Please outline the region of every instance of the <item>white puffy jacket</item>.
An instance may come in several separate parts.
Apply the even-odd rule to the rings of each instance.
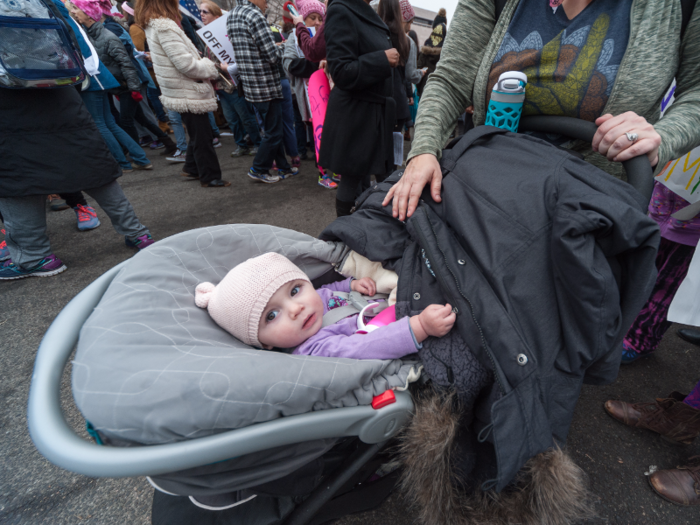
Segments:
[[[160,100],[166,108],[177,112],[206,113],[217,109],[216,95],[210,81],[218,77],[217,69],[213,62],[200,56],[199,52],[184,32],[173,20],[165,18],[151,19],[145,30],[154,70],[162,93]]]

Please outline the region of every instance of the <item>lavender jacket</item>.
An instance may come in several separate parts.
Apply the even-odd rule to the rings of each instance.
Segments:
[[[397,359],[419,351],[409,324],[409,317],[405,317],[400,320],[366,334],[356,334],[358,314],[346,318],[332,325],[322,328],[319,332],[297,347],[292,353],[296,355],[309,355],[329,357],[338,357],[358,359]],[[324,306],[324,315],[329,311],[328,304],[335,291],[350,292],[351,277],[345,280],[322,286],[317,292],[322,298]]]
[[[690,246],[697,246],[700,235],[700,214],[689,220],[685,221],[678,220],[673,218],[672,214],[686,207],[689,203],[659,182],[655,182],[654,191],[648,208],[649,214],[659,225],[662,237],[677,243]]]

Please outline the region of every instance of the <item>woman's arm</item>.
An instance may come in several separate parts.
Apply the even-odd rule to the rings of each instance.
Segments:
[[[316,31],[316,35],[312,38],[308,30],[304,24],[302,23],[297,24],[295,33],[299,43],[299,46],[306,58],[312,62],[319,62],[326,58],[326,44],[324,32],[325,24],[320,26]]]
[[[358,56],[358,45],[359,37],[356,30],[357,19],[342,5],[332,4],[327,13],[326,26],[325,31],[328,66],[331,76],[337,87],[346,90],[363,90],[391,76],[391,67],[385,51],[381,50]]]
[[[186,76],[193,79],[214,79],[218,78],[218,72],[215,65],[211,60],[197,56],[192,51],[182,38],[189,38],[172,22],[173,27],[169,27],[169,24],[162,29],[158,28],[158,38],[163,51],[176,69]]]
[[[477,73],[495,25],[495,5],[493,0],[459,0],[456,10],[441,52],[441,57],[435,72],[431,74],[422,95],[415,126],[415,136],[408,159],[428,152],[440,159],[442,149],[459,116],[463,113],[465,108],[472,105],[472,93]]]
[[[655,131],[660,135],[662,140],[658,153],[659,160],[657,167],[657,171],[663,168],[668,161],[682,156],[692,149],[700,144],[700,5],[697,5],[686,30],[684,38],[680,48],[680,64],[676,79],[675,101],[654,126]]]
[[[429,183],[431,196],[436,202],[440,202],[442,175],[438,161],[445,143],[459,116],[472,104],[472,92],[479,67],[495,26],[495,5],[492,0],[460,0],[441,52],[441,56],[436,69],[430,76],[422,95],[415,124],[415,136],[408,158],[409,163],[402,177],[388,192],[383,202],[384,207],[391,202],[393,216],[403,220],[411,216],[417,206],[424,187]]]
[[[107,53],[118,65],[130,91],[134,91],[139,92],[141,88],[141,81],[136,71],[124,46],[118,38],[110,32],[113,38],[108,38],[106,48]],[[102,30],[106,32],[108,30]]]

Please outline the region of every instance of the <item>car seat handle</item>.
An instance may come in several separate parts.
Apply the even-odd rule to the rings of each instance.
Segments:
[[[521,118],[518,132],[531,131],[558,134],[591,143],[598,127],[592,122],[570,117],[535,115]],[[640,202],[645,208],[651,198],[654,180],[652,168],[646,155],[641,155],[622,163],[627,175],[628,183],[639,192],[644,200]]]

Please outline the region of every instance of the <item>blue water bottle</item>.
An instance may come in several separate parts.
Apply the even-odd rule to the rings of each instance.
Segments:
[[[516,71],[509,71],[500,75],[498,82],[494,85],[488,107],[485,124],[505,129],[512,132],[517,132],[520,118],[522,113],[522,109],[525,98],[525,88],[527,84],[527,77],[524,73]]]

